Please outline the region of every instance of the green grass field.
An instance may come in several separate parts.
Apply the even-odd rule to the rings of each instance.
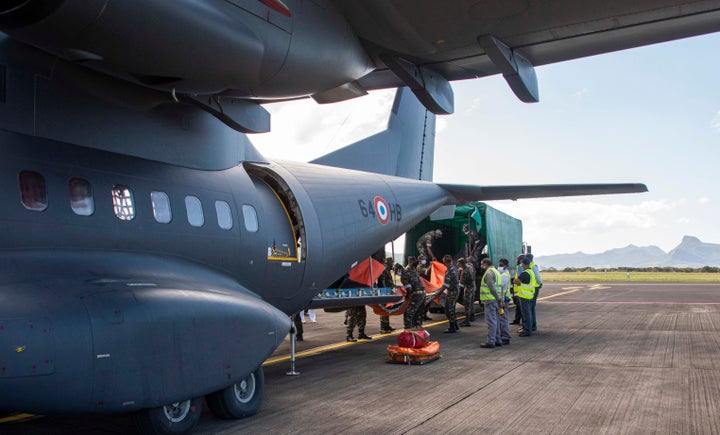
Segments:
[[[628,279],[626,272],[618,271],[612,271],[604,272],[600,271],[586,272],[581,272],[541,271],[542,281],[551,282],[659,282],[720,282],[720,273],[707,273],[693,272],[689,273],[681,272],[630,272],[630,279]]]

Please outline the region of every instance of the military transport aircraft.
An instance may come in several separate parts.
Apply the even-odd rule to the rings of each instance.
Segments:
[[[140,428],[149,433],[187,433],[198,422],[202,397],[220,418],[240,418],[258,411],[263,394],[262,362],[289,332],[288,316],[307,305],[318,293],[357,263],[440,207],[469,201],[645,191],[645,185],[489,186],[438,185],[431,182],[434,115],[453,112],[453,96],[449,81],[502,73],[519,99],[536,102],[539,94],[533,66],[720,30],[720,4],[716,1],[664,0],[556,1],[309,0],[10,0],[0,4],[0,218],[2,225],[0,267],[0,409],[42,413],[136,411]],[[245,133],[269,131],[270,118],[262,103],[308,97],[325,104],[354,97],[376,88],[409,86],[417,100],[399,91],[388,130],[309,164],[268,161],[253,148]]]

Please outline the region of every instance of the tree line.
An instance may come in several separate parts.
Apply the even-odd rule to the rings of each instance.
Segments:
[[[720,267],[705,266],[701,268],[677,267],[629,267],[607,268],[581,267],[567,267],[562,269],[562,270],[551,267],[542,270],[544,271],[553,272],[561,271],[562,272],[671,272],[694,273],[720,273]]]

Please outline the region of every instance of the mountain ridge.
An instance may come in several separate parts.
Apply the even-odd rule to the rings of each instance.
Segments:
[[[537,263],[544,269],[550,268],[561,269],[569,267],[574,268],[584,267],[603,268],[630,267],[683,267],[700,268],[706,266],[720,266],[720,244],[706,243],[693,236],[685,235],[679,245],[667,253],[655,245],[641,247],[631,244],[621,248],[614,248],[598,254],[586,254],[580,251],[572,254],[561,254],[542,256],[536,258]]]

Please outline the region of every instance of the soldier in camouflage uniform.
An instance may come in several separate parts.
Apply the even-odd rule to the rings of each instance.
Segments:
[[[432,245],[433,241],[439,239],[442,235],[442,231],[439,229],[428,232],[424,234],[418,239],[416,243],[416,247],[419,253],[429,259],[435,261],[437,260],[432,250]]]
[[[459,326],[471,326],[470,322],[475,320],[474,307],[476,292],[475,282],[476,276],[476,272],[471,261],[466,261],[463,257],[458,260],[458,265],[462,270],[460,274],[460,288],[464,293],[463,304],[465,308],[466,319]]]
[[[390,256],[385,259],[385,268],[378,279],[377,284],[379,288],[394,288],[395,284],[393,279],[392,272],[394,261]],[[396,329],[390,326],[389,316],[385,316],[380,316],[380,333],[385,334],[390,333]]]
[[[373,339],[365,334],[366,319],[367,317],[366,307],[363,305],[350,308],[347,311],[348,318],[347,319],[347,334],[346,341],[351,342],[358,341],[353,336],[353,332],[356,325],[358,328],[358,339],[364,339],[369,340]]]
[[[443,332],[450,333],[454,333],[459,329],[455,309],[457,302],[459,291],[459,280],[457,270],[453,263],[452,255],[445,255],[443,258],[443,262],[447,268],[444,278],[443,288],[446,293],[445,298],[445,313],[449,323],[449,328]]]
[[[430,268],[427,257],[421,254],[417,259],[417,264],[415,268],[421,278],[429,279]]]
[[[423,255],[419,255],[417,263],[416,270],[421,278],[428,280],[430,280],[431,265],[429,264],[428,259]],[[428,314],[430,306],[430,303],[425,303],[423,309],[418,310],[418,322],[421,323],[425,320],[433,320]]]
[[[424,309],[425,297],[425,289],[420,279],[416,270],[411,268],[404,270],[401,265],[397,264],[394,268],[395,273],[401,277],[401,281],[404,286],[406,293],[406,297],[409,301],[404,313],[404,328],[409,329],[420,328],[421,324],[417,320],[417,314],[418,310]]]

